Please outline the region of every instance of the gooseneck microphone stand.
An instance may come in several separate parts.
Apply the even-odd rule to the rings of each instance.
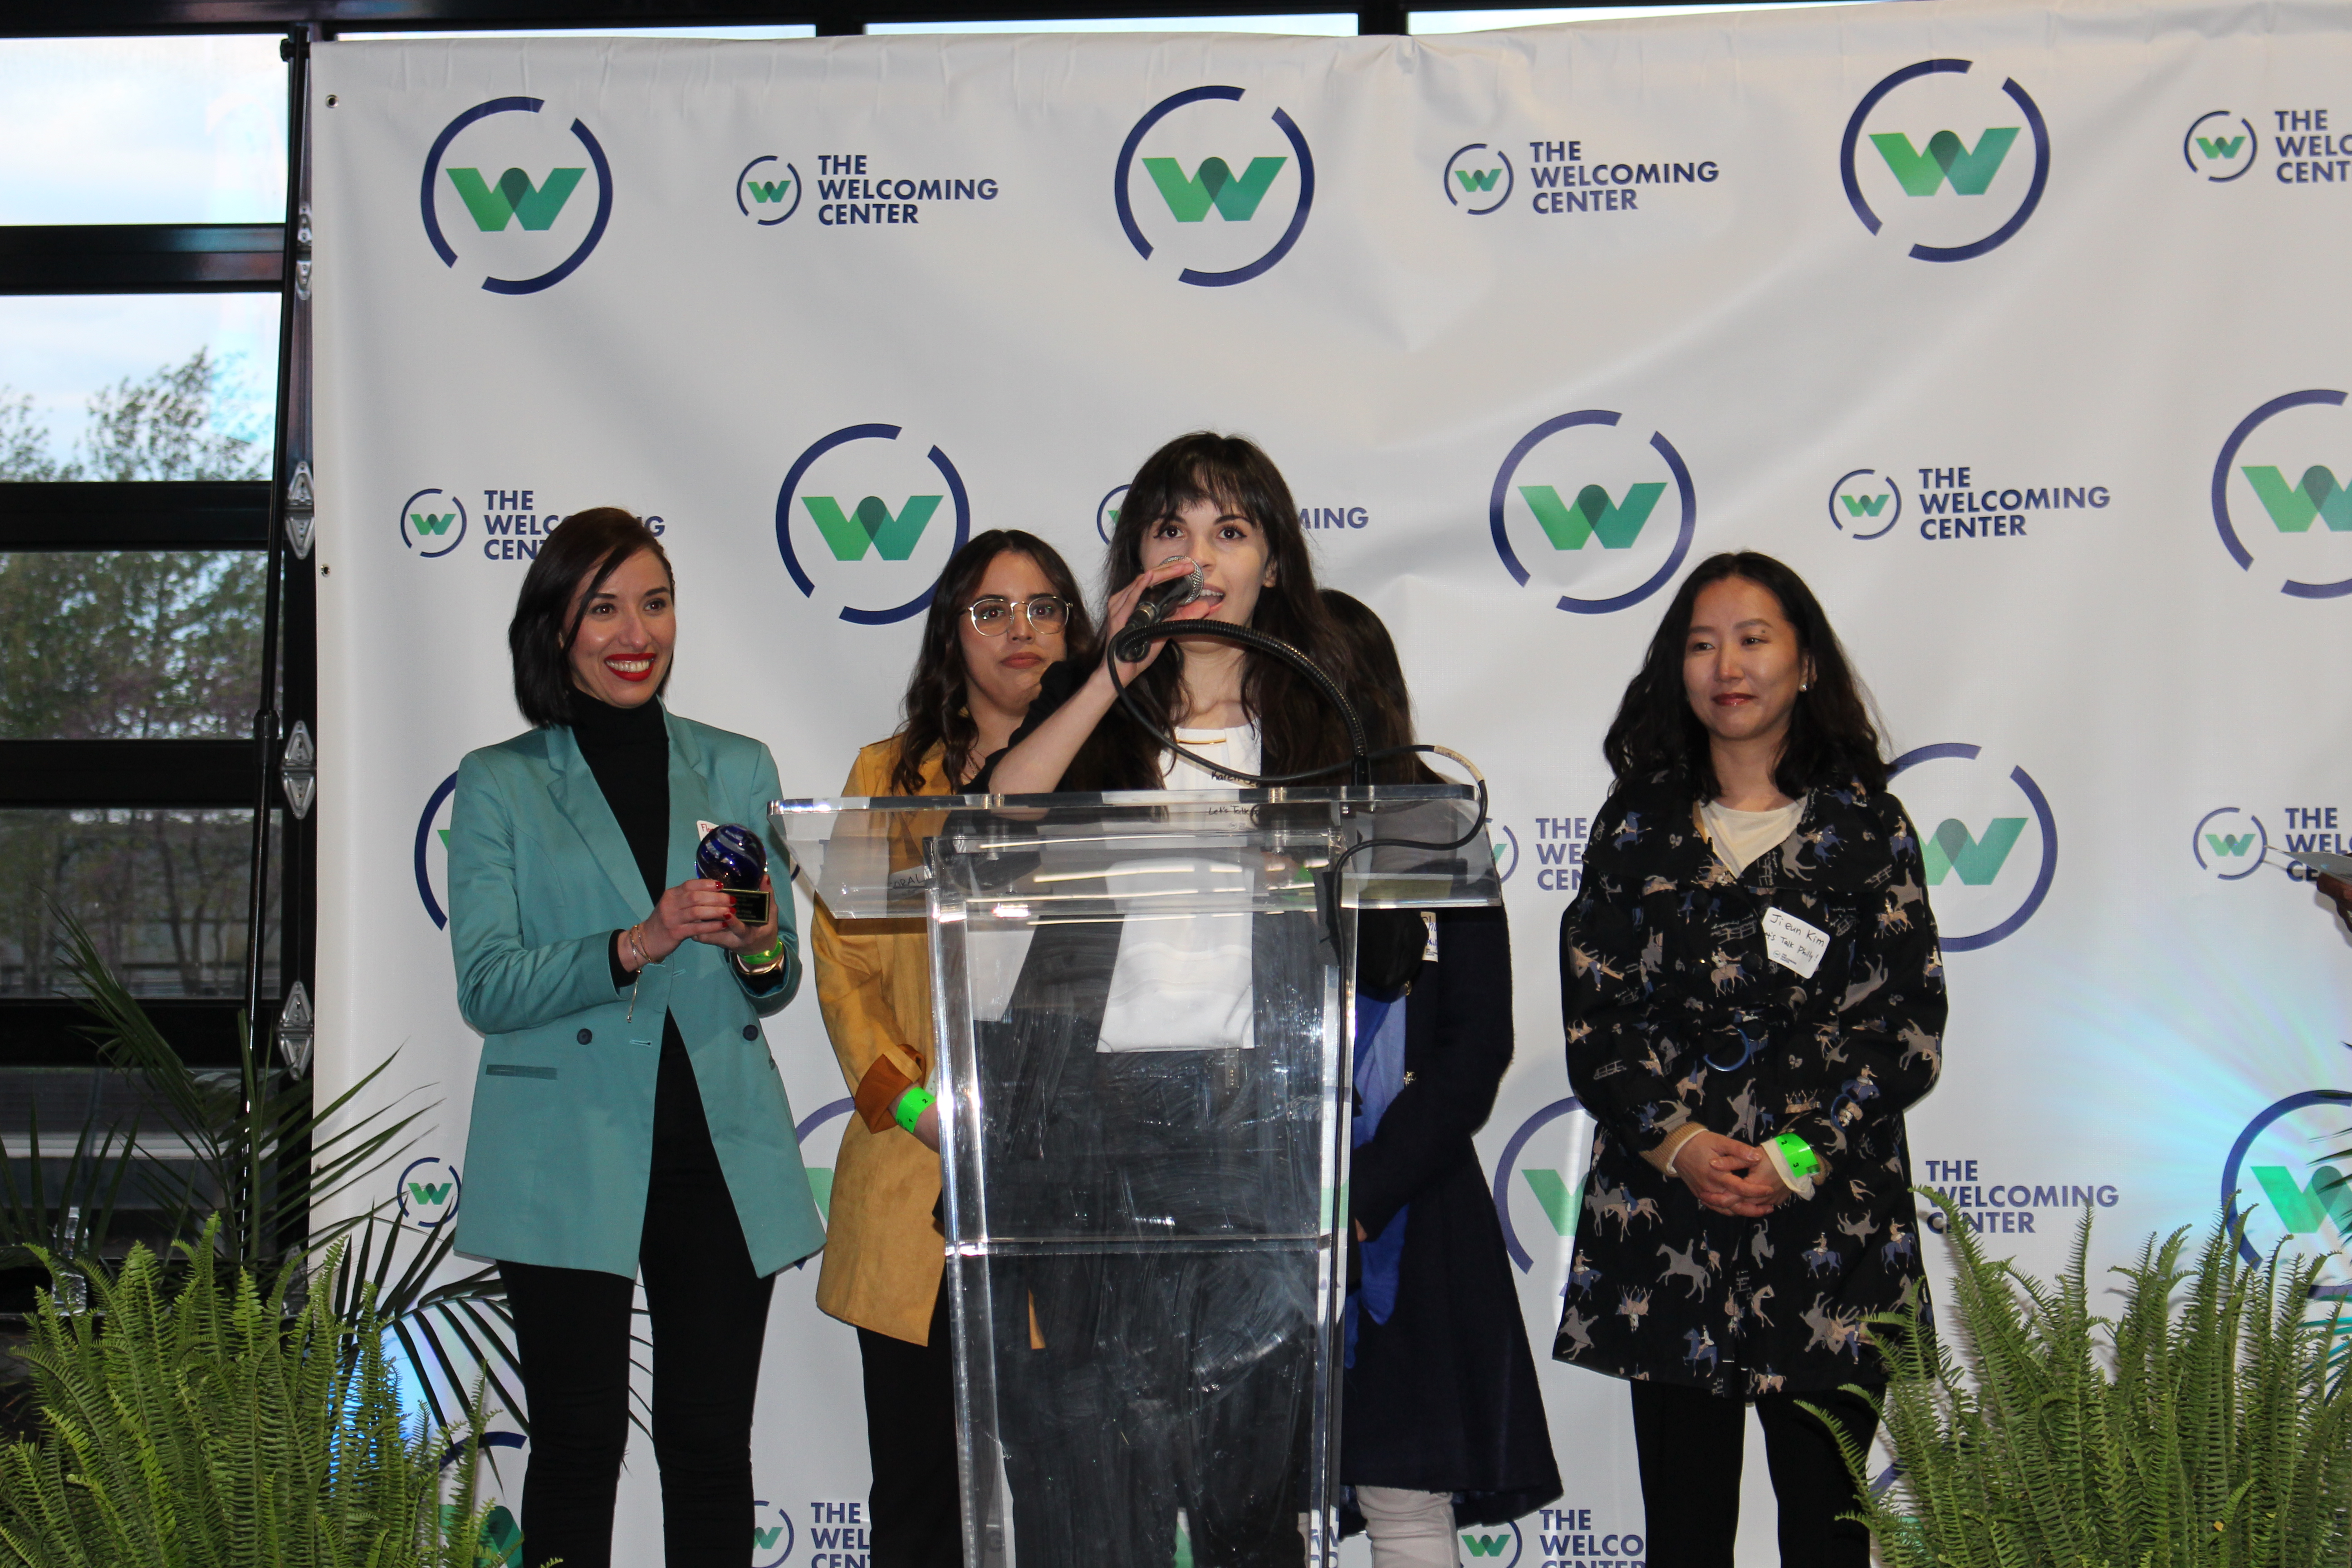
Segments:
[[[1341,872],[1349,858],[1377,847],[1450,850],[1475,840],[1489,820],[1487,785],[1482,773],[1459,753],[1440,746],[1417,742],[1370,752],[1361,717],[1335,680],[1302,651],[1275,637],[1246,626],[1206,619],[1186,619],[1124,628],[1111,639],[1108,660],[1113,687],[1126,713],[1168,750],[1214,775],[1249,785],[1274,787],[1348,769],[1351,787],[1369,788],[1372,762],[1388,757],[1422,752],[1442,754],[1467,768],[1475,779],[1478,809],[1470,828],[1454,840],[1437,841],[1368,837],[1339,851],[1316,876],[1318,910],[1333,952],[1342,954],[1339,888]],[[1238,643],[1280,660],[1305,677],[1339,714],[1349,732],[1349,761],[1278,775],[1252,774],[1213,762],[1189,751],[1150,719],[1118,676],[1118,664],[1140,660],[1153,641],[1179,636],[1208,637]]]

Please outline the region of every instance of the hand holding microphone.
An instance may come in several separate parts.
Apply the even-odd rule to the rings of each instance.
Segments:
[[[1138,634],[1171,617],[1172,611],[1196,601],[1202,593],[1204,574],[1198,563],[1179,555],[1155,564],[1118,596],[1133,606],[1114,626],[1109,644],[1118,663],[1142,668],[1156,657],[1157,648]]]

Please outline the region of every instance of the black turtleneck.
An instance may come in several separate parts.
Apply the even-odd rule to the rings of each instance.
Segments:
[[[657,902],[666,887],[669,805],[667,733],[660,703],[651,699],[633,709],[614,708],[576,689],[572,694],[572,731],[636,861],[651,901]],[[688,1058],[674,1014],[664,1014],[653,1132],[654,1175],[684,1173],[723,1184]],[[620,962],[622,933],[616,932],[607,952],[615,991],[631,989],[636,977]]]
[[[650,899],[657,901],[666,886],[668,831],[668,744],[662,707],[652,699],[634,708],[615,708],[576,689],[572,694],[572,731],[635,858]]]

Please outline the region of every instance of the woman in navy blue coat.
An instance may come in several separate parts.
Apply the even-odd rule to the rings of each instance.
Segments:
[[[1530,1348],[1497,1217],[1472,1139],[1489,1116],[1514,1051],[1510,948],[1507,911],[1499,908],[1388,912],[1362,922],[1359,989],[1372,1002],[1360,1011],[1359,1064],[1371,1060],[1362,1026],[1394,1019],[1380,1000],[1402,1012],[1401,1073],[1391,1059],[1379,1083],[1358,1072],[1359,1127],[1376,1105],[1376,1129],[1356,1144],[1350,1170],[1350,1209],[1367,1278],[1351,1308],[1350,1353],[1342,1405],[1341,1478],[1350,1493],[1348,1524],[1368,1523],[1377,1565],[1455,1562],[1455,1529],[1517,1519],[1561,1495]],[[1409,700],[1396,650],[1377,616],[1352,597],[1327,591],[1326,603],[1351,640],[1364,679],[1356,694],[1389,745],[1410,739]],[[1402,932],[1380,928],[1402,914]]]

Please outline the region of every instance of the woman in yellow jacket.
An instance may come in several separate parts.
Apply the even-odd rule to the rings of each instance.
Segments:
[[[944,1240],[934,1218],[941,1188],[936,1109],[927,1103],[934,1064],[927,942],[921,920],[838,921],[820,904],[811,942],[824,1023],[856,1102],[837,1157],[817,1299],[821,1310],[858,1328],[871,1462],[871,1568],[955,1568],[963,1562],[947,1304],[942,1288]],[[851,797],[955,794],[1023,721],[1048,665],[1090,658],[1092,634],[1075,576],[1051,545],[1023,531],[995,530],[976,536],[947,563],[932,601],[896,734],[862,749],[841,793]]]

